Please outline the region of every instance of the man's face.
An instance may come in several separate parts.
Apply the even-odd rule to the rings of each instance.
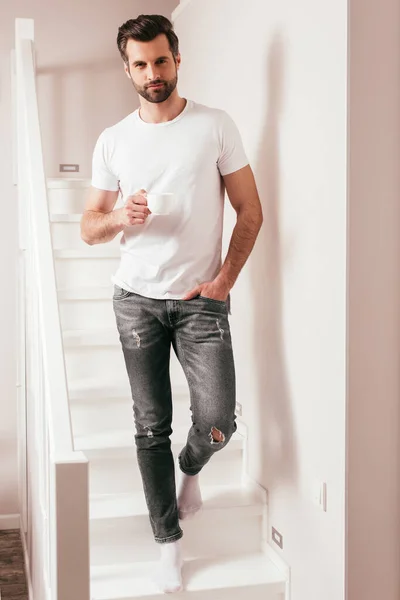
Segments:
[[[168,40],[165,34],[161,34],[153,40],[149,42],[142,42],[130,39],[127,44],[126,51],[128,58],[128,64],[125,64],[125,71],[132,81],[133,85],[140,96],[153,103],[161,103],[168,99],[176,87],[178,79],[177,73],[180,62],[180,55],[178,55],[175,62],[169,47]],[[151,87],[152,84],[161,83],[160,87]]]

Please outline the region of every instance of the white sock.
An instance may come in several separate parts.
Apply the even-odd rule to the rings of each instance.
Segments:
[[[182,558],[181,539],[170,543],[160,543],[161,555],[158,572],[157,582],[159,586],[164,593],[172,593],[182,591],[182,576],[181,572],[183,562]]]
[[[178,466],[179,480],[177,488],[177,495],[179,518],[183,520],[194,516],[197,511],[199,511],[202,506],[202,498],[199,483],[199,474],[195,475],[188,475],[182,472]]]

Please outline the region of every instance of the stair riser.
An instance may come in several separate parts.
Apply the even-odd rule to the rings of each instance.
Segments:
[[[71,349],[66,349],[65,356],[67,375],[69,381],[79,380],[87,378],[98,382],[99,387],[103,381],[105,385],[109,384],[111,377],[113,383],[119,385],[125,382],[128,377],[123,354],[120,346],[93,346],[91,347],[78,347]]]
[[[53,249],[80,249],[87,251],[90,247],[82,240],[81,235],[80,222],[71,222],[69,223],[51,223],[51,229],[53,245]],[[103,245],[107,247],[119,248],[120,242],[120,234],[112,240]]]
[[[88,191],[87,187],[78,189],[68,188],[48,189],[48,197],[49,213],[60,214],[83,213],[84,209],[85,199]]]
[[[112,302],[112,289],[110,286],[110,298],[106,300],[66,300],[59,302],[60,312],[60,317],[63,330],[91,329],[100,328],[116,328],[116,322]],[[112,286],[109,280],[106,284]]]
[[[262,525],[261,516],[247,515],[245,510],[239,509],[225,509],[221,510],[205,511],[190,520],[181,522],[181,526],[184,531],[183,545],[184,555],[187,559],[208,556],[236,555],[248,552],[255,552],[261,549],[260,533]],[[91,564],[96,565],[116,563],[126,563],[158,560],[160,548],[154,541],[148,517],[148,515],[134,518],[125,518],[91,522]]]
[[[134,429],[132,401],[128,396],[125,400],[111,400],[75,401],[71,403],[71,410],[74,436],[80,436],[112,430],[120,431],[126,429],[130,423],[133,431]],[[186,402],[174,402],[172,430],[182,427],[189,429],[191,425],[189,400]]]
[[[90,477],[90,494],[99,494],[127,493],[142,490],[142,482],[136,458],[136,451],[133,447],[127,457],[127,451],[124,458],[110,458],[105,457],[93,458],[98,453],[92,452],[85,452],[89,459]],[[235,450],[217,453],[202,471],[201,480],[205,485],[240,485],[242,475],[242,451]],[[173,447],[175,458],[181,449]],[[110,450],[109,455],[118,454]]]
[[[95,387],[96,383],[95,381],[84,380],[79,387],[79,381],[70,382],[69,389],[69,396],[72,404],[76,403],[87,404],[89,409],[90,406],[94,405],[101,410],[103,401],[106,403],[112,400],[127,402],[131,403],[131,392],[129,383],[128,379],[114,387],[110,381],[108,387]],[[172,381],[172,393],[174,404],[182,404],[189,407],[189,393],[187,384],[184,386],[175,385]]]
[[[186,591],[180,593],[179,598],[183,600],[187,598],[191,600],[209,600],[212,598],[218,600],[285,600],[285,594],[280,591],[282,584],[278,583],[276,585],[266,584],[261,584],[256,586],[239,588],[218,589],[205,591],[204,590],[192,592]],[[134,596],[135,597],[114,595],[110,596],[93,596],[91,600],[159,600],[163,597],[159,594],[158,595]]]
[[[118,339],[118,343],[111,345],[97,346],[99,345],[67,347],[65,349],[65,354],[67,374],[69,382],[86,378],[96,380],[100,383],[102,381],[109,385],[111,373],[113,383],[120,385],[124,385],[128,378],[121,344]],[[170,364],[170,376],[175,386],[186,386],[186,379],[181,366],[177,360],[172,349]],[[118,332],[116,336],[118,338]]]
[[[120,431],[127,428],[131,423],[132,431],[134,426],[133,421],[132,400],[128,398],[125,400],[107,400],[77,401],[71,402],[71,413],[74,437],[114,430]]]
[[[57,258],[55,261],[57,284],[58,288],[100,286],[109,286],[111,274],[114,274],[117,270],[120,262],[119,258],[73,258],[63,259]]]

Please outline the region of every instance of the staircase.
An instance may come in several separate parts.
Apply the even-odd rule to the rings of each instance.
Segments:
[[[111,275],[119,264],[119,236],[108,244],[88,246],[80,238],[80,219],[83,211],[85,191],[91,182],[84,180],[49,179],[47,183],[53,248],[75,450],[82,450],[90,462],[90,518],[91,600],[130,600],[144,598],[151,600],[165,597],[151,581],[159,549],[153,540],[136,459],[130,390],[113,311]],[[200,476],[204,508],[193,520],[182,522],[185,565],[183,573],[185,590],[179,597],[204,600],[212,595],[218,600],[288,600],[286,576],[266,554],[265,536],[267,531],[265,491],[247,478],[245,469],[246,431],[244,424],[238,421],[238,430],[226,448],[213,457]],[[174,404],[172,447],[175,457],[183,446],[191,423],[187,387],[179,362],[172,355],[171,370]]]

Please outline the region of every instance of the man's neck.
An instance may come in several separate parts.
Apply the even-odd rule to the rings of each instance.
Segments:
[[[159,103],[152,103],[140,98],[141,105],[139,111],[139,116],[144,122],[156,124],[170,121],[176,118],[185,108],[187,100],[176,95],[175,97],[170,96],[165,102]]]

